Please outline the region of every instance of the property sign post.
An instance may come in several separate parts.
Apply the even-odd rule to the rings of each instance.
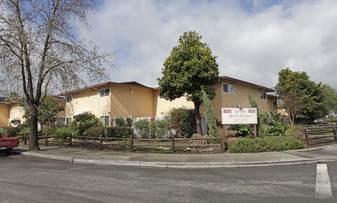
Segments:
[[[221,111],[222,121],[222,125],[226,125],[243,124],[253,124],[254,126],[254,137],[256,140],[257,136],[257,133],[256,126],[258,122],[257,115],[257,108],[222,108]]]

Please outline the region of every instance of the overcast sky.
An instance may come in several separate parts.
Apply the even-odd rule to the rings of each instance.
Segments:
[[[115,82],[126,81],[136,81],[152,87],[158,86],[157,78],[162,76],[163,63],[183,33],[194,30],[200,34],[203,42],[208,43],[219,64],[220,75],[224,75],[251,82],[268,87],[274,88],[278,80],[278,72],[287,67],[294,71],[306,71],[312,80],[325,83],[337,89],[336,69],[337,61],[337,0],[331,0],[206,0],[102,0],[98,2],[95,14],[89,16],[89,21],[92,26],[90,31],[79,28],[79,35],[98,44],[102,49],[116,52],[116,65],[111,74],[110,80]]]

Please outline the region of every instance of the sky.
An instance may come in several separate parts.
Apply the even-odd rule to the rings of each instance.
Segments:
[[[95,12],[89,15],[89,22],[92,28],[88,30],[77,25],[77,34],[82,38],[95,42],[103,51],[107,50],[116,53],[116,64],[109,77],[112,82],[136,81],[151,87],[158,87],[157,78],[162,77],[162,70],[164,61],[170,54],[173,47],[178,45],[178,39],[185,32],[194,30],[202,36],[202,42],[207,43],[217,59],[220,75],[228,76],[243,80],[267,87],[274,88],[278,81],[278,72],[282,69],[289,67],[292,71],[306,71],[312,81],[325,83],[337,90],[336,68],[337,62],[337,0],[332,0],[176,0],[101,0],[97,2]]]

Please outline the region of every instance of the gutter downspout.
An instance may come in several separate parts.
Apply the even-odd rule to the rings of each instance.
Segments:
[[[132,114],[133,114],[132,110],[133,112],[132,105],[132,93],[133,95],[132,86],[130,89],[130,116],[131,120],[133,116]]]
[[[236,92],[235,90],[236,90],[233,84],[233,101],[234,103],[233,108],[236,108],[236,94],[235,96]]]

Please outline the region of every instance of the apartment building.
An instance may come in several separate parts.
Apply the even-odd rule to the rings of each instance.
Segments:
[[[163,117],[173,108],[177,108],[181,107],[189,109],[195,108],[193,102],[187,100],[187,94],[173,101],[167,100],[159,95],[159,88],[151,88],[134,81],[130,82],[119,83],[115,82],[107,82],[87,87],[61,94],[67,98],[65,114],[66,119],[66,123],[71,122],[74,116],[87,112],[96,115],[105,126],[113,126],[113,119],[118,118],[150,118],[153,120],[157,118]],[[250,107],[248,95],[252,96],[263,111],[268,112],[272,112],[277,108],[276,103],[276,97],[267,93],[275,91],[273,89],[226,76],[221,76],[219,82],[214,86],[216,89],[216,96],[212,102],[215,116],[218,120],[221,120],[221,108],[226,107]]]

